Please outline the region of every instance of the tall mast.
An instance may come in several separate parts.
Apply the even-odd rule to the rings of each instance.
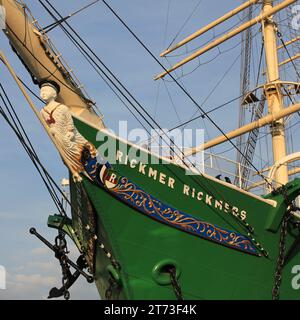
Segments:
[[[267,73],[267,80],[265,93],[266,95],[269,114],[277,113],[283,109],[283,97],[281,91],[280,85],[276,85],[274,82],[279,80],[279,75],[278,58],[276,38],[276,29],[272,18],[270,17],[263,20],[263,31],[265,50]],[[271,129],[273,153],[273,159],[275,163],[286,156],[286,152],[285,129],[283,119],[279,119],[271,124]],[[288,167],[284,165],[277,169],[275,179],[278,185],[288,183]],[[267,12],[273,8],[273,0],[263,0],[263,12]]]

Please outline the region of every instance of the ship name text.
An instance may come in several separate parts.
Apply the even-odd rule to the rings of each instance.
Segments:
[[[185,196],[196,200],[197,201],[203,202],[210,207],[224,212],[225,213],[231,213],[236,216],[238,216],[244,221],[247,217],[247,212],[235,205],[227,203],[223,200],[214,198],[213,196],[205,192],[199,188],[196,188],[189,185],[180,183],[181,187],[181,193]],[[117,163],[121,163],[126,165],[133,169],[137,170],[141,174],[161,184],[166,186],[168,188],[177,191],[177,182],[176,178],[158,170],[134,158],[128,158],[130,157],[119,150],[117,152]]]

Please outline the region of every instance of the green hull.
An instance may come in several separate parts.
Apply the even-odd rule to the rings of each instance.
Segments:
[[[204,176],[186,175],[184,168],[169,163],[150,165],[144,167],[135,162],[126,161],[125,154],[131,146],[117,139],[117,150],[122,150],[123,156],[113,168],[150,194],[169,205],[215,225],[247,235],[247,231],[228,210],[226,203],[236,207],[241,217],[246,217],[246,221],[254,228],[254,237],[268,253],[268,257],[247,254],[198,237],[157,221],[122,202],[105,190],[100,188],[85,177],[80,185],[71,184],[72,216],[73,227],[89,259],[101,298],[105,299],[111,277],[116,278],[119,285],[112,287],[112,299],[177,299],[166,273],[157,273],[160,266],[172,263],[177,267],[178,279],[184,299],[271,299],[274,276],[279,249],[281,221],[287,208],[281,195],[269,195],[267,200],[242,191],[229,184]],[[292,268],[300,262],[300,251],[296,248],[284,267],[280,295],[280,299],[300,299],[300,293],[292,287],[293,277]],[[100,131],[96,140],[97,130],[75,118],[75,124],[82,135],[97,147],[104,142],[96,141],[101,139],[108,134]],[[289,226],[286,243],[288,250],[300,233],[296,227]],[[299,193],[300,181],[296,179],[289,186],[287,193],[290,200],[294,199]],[[119,271],[114,267],[107,255],[107,250],[120,265]],[[143,161],[151,155],[141,149],[136,155],[145,157]],[[98,243],[93,243],[91,233],[97,234]],[[99,242],[104,244],[106,252],[100,247]],[[86,231],[87,223],[92,230]],[[152,170],[157,170],[156,178]],[[153,168],[149,175],[149,167]]]

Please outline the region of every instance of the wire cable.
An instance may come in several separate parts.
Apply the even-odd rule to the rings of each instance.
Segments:
[[[69,15],[45,27],[43,27],[43,31],[45,31],[47,33],[54,29],[56,27],[60,24],[72,17],[73,17],[79,13],[85,10],[90,7],[96,3],[100,1],[101,0],[96,0],[88,4],[74,12],[69,14]]]
[[[0,87],[4,95],[4,97],[0,91],[0,98],[6,109],[9,115],[9,116],[5,113],[4,109],[0,106],[0,113],[4,119],[13,131],[17,137],[30,159],[40,176],[51,198],[59,213],[64,217],[61,222],[60,228],[68,217],[66,213],[62,202],[58,195],[57,190],[70,204],[69,200],[64,193],[59,187],[49,173],[45,168],[41,162],[17,114],[14,109],[10,100],[2,84],[0,82]],[[74,240],[72,232],[69,232],[71,239]],[[69,226],[66,227],[69,229]]]
[[[144,107],[140,105],[136,99],[130,94],[127,89],[124,86],[122,87],[130,96],[138,105],[142,110],[150,119],[152,121],[160,128],[160,127],[158,124],[144,108]],[[93,51],[89,48],[85,42],[67,22],[63,22],[66,24],[70,27],[73,33],[76,34],[76,35],[92,53],[98,61],[101,61]],[[53,6],[48,0],[46,0],[46,2],[57,14],[61,16]],[[150,122],[146,119],[144,118],[144,121],[145,119],[152,128],[152,126]],[[49,13],[53,16],[49,11],[49,9],[47,8],[45,8]],[[41,0],[38,1],[45,7]],[[118,81],[120,80],[116,79],[114,80]],[[200,173],[199,171],[200,175],[202,175],[201,171]],[[108,71],[111,73],[111,72],[109,69]],[[187,166],[185,162],[183,163]],[[202,187],[204,187],[203,184]],[[192,165],[194,166],[193,163]],[[120,85],[122,85],[121,83]],[[154,130],[156,130],[155,128]],[[142,115],[140,114],[143,117]],[[181,153],[181,150],[180,151]],[[198,182],[199,184],[199,181]]]
[[[202,113],[206,113],[203,109],[190,94],[174,77],[162,64],[155,56],[150,50],[139,38],[133,31],[125,22],[115,11],[105,0],[101,0],[106,6],[121,23],[132,35],[149,54],[168,74],[178,86],[188,97]],[[226,134],[218,124],[208,115],[207,116],[207,117],[212,124],[218,129],[229,143],[240,153],[242,157],[246,157],[245,156],[242,152],[232,141]],[[264,176],[260,174],[260,172],[252,162],[251,165],[254,169],[263,179],[269,187],[273,190],[275,190],[273,186]],[[48,0],[45,1],[48,2]]]

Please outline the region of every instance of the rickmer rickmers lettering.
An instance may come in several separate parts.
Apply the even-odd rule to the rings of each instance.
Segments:
[[[133,169],[137,170],[139,173],[171,189],[177,189],[176,181],[175,177],[168,176],[164,173],[160,172],[156,169],[152,168],[151,165],[145,164],[141,162],[134,158],[129,159],[128,155],[124,156],[123,151],[117,150],[116,161],[126,165]],[[247,217],[247,212],[235,205],[231,205],[224,201],[215,199],[213,196],[208,194],[203,191],[197,189],[188,185],[184,184],[181,192],[186,196],[199,201],[203,202],[207,205],[214,208],[224,212],[225,213],[231,213],[236,216],[239,215],[242,220],[245,220]]]
[[[138,211],[152,218],[171,226],[198,236],[207,240],[215,242],[233,249],[259,256],[260,254],[249,237],[243,235],[235,231],[228,230],[217,226],[174,208],[154,197],[150,194],[146,192],[133,182],[121,175],[111,167],[110,163],[102,164],[98,163],[96,156],[90,154],[86,158],[83,164],[86,172],[92,181],[96,182],[102,189],[103,187],[126,204],[132,207]]]

